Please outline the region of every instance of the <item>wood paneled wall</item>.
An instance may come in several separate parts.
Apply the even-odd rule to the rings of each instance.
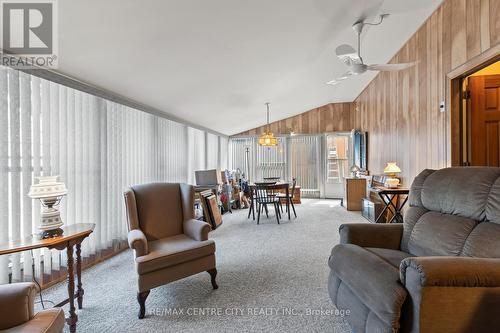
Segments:
[[[288,134],[292,131],[299,134],[311,134],[338,131],[350,131],[354,125],[353,111],[352,113],[353,103],[332,103],[283,120],[272,122],[269,127],[274,134]],[[262,133],[266,130],[266,126],[262,126],[239,134],[237,135],[257,135]]]
[[[368,132],[368,167],[372,173],[381,173],[387,161],[397,161],[403,172],[404,182],[408,185],[419,172],[426,168],[442,168],[451,164],[448,153],[451,140],[449,136],[448,110],[442,114],[439,108],[440,102],[446,100],[446,74],[455,68],[500,42],[500,0],[445,0],[442,4],[410,39],[393,58],[390,62],[417,62],[416,67],[400,72],[384,72],[379,74],[367,87],[355,101],[354,126]]]
[[[381,72],[365,89],[353,103],[330,104],[272,124],[271,130],[276,133],[289,133],[291,129],[298,133],[316,133],[357,128],[368,132],[368,168],[372,174],[381,173],[386,163],[395,160],[401,168],[404,183],[408,185],[419,172],[426,168],[440,168],[452,165],[448,153],[450,149],[450,125],[447,121],[449,109],[442,113],[439,108],[440,103],[446,100],[446,75],[452,70],[500,43],[500,0],[445,0],[393,58],[390,62],[418,62],[413,68],[399,72]],[[260,134],[265,128],[261,127],[240,134],[249,135]]]

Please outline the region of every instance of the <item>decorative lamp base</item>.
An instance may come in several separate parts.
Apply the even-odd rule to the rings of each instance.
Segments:
[[[56,228],[58,229],[45,230],[41,232],[40,233],[39,235],[40,239],[45,239],[57,237],[62,235],[63,234],[63,230],[60,228]]]

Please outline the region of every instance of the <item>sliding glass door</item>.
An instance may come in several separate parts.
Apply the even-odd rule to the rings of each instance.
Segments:
[[[345,177],[348,177],[350,161],[352,158],[352,153],[351,149],[352,145],[351,132],[338,132],[336,133],[326,134],[324,138],[324,187],[324,198],[342,198],[344,194]]]

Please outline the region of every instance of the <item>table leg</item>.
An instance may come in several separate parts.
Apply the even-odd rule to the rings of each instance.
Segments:
[[[287,197],[286,201],[288,217],[289,221],[291,219],[290,210],[290,200],[289,189],[287,185],[286,192],[286,199]]]
[[[70,327],[70,333],[76,333],[76,324],[78,319],[75,312],[74,297],[74,291],[75,287],[74,283],[73,260],[73,245],[68,244],[67,249],[67,271],[68,276],[67,280],[68,284],[69,308],[69,317],[65,319],[67,323]]]
[[[384,202],[384,207],[382,211],[378,216],[375,221],[375,223],[379,223],[378,221],[382,218],[385,212],[389,209],[390,200],[389,198],[389,202],[387,202],[384,196],[380,193],[379,194],[380,199],[381,197],[383,204]]]
[[[77,243],[79,244],[76,244],[76,256],[77,254],[76,260],[77,268],[76,266],[77,274],[77,292],[78,296],[77,299],[78,305],[78,309],[82,309],[83,304],[83,300],[84,290],[82,286],[81,273],[81,243]]]
[[[402,210],[408,199],[408,195],[400,205],[399,202],[399,195],[398,197],[398,201],[396,204],[396,212],[392,219],[391,218],[391,223],[395,223],[393,222],[399,223],[403,223],[404,219],[403,220]]]

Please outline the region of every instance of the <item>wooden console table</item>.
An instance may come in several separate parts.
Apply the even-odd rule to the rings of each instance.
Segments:
[[[78,320],[75,310],[74,300],[76,297],[78,304],[78,308],[82,310],[84,290],[82,286],[81,275],[81,242],[93,232],[95,224],[85,224],[81,223],[61,227],[63,234],[54,238],[40,239],[36,236],[27,237],[21,240],[12,240],[6,243],[0,244],[0,255],[5,255],[34,249],[45,248],[61,250],[67,249],[67,270],[68,298],[55,306],[62,306],[69,302],[70,309],[69,316],[66,321],[70,328],[71,333],[76,332],[76,324]],[[73,247],[76,246],[76,262],[77,284],[77,291],[75,295],[75,286],[73,266],[74,261],[73,254]]]

